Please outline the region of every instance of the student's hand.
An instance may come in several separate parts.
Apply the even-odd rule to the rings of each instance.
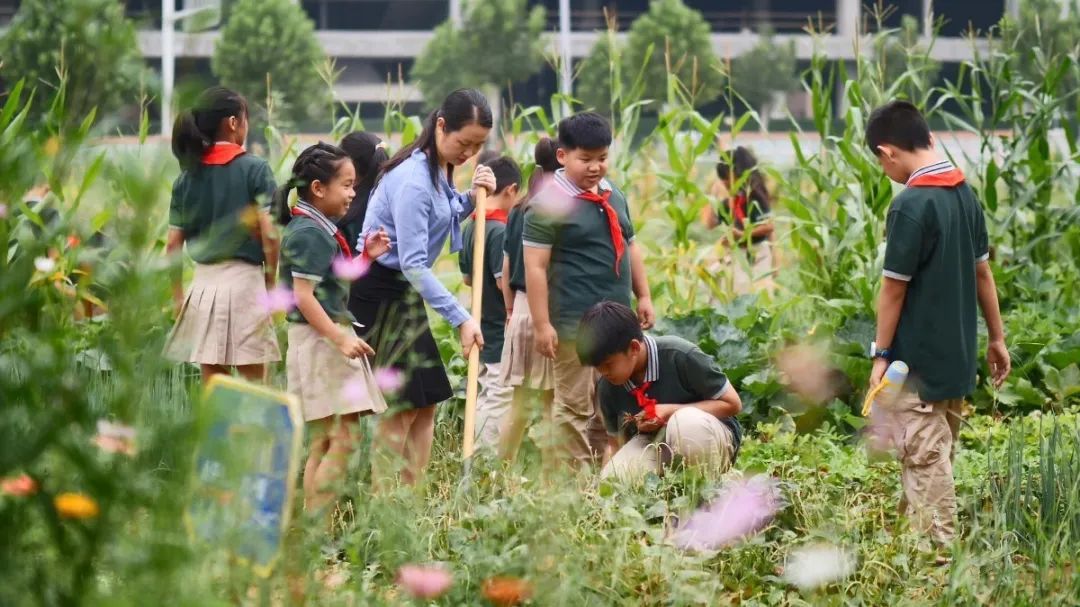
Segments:
[[[366,236],[364,247],[364,252],[369,258],[374,259],[386,254],[392,247],[390,238],[384,227],[380,226],[377,231],[371,233]]]
[[[637,315],[640,322],[640,325],[643,330],[649,330],[654,326],[656,318],[651,297],[645,297],[637,299]]]
[[[534,332],[535,346],[538,353],[547,358],[553,360],[556,358],[559,343],[557,331],[551,323],[547,323],[534,328]]]
[[[638,432],[644,434],[651,434],[660,430],[665,422],[658,417],[649,419],[645,419],[643,411],[636,416],[637,428]]]
[[[1002,340],[992,341],[988,344],[987,359],[988,364],[991,374],[994,387],[999,388],[1011,372],[1011,358],[1003,339]]]
[[[869,381],[871,389],[877,386],[881,381],[886,370],[887,370],[889,363],[886,359],[880,358],[875,358],[874,361],[872,370]]]
[[[478,322],[471,317],[459,326],[460,341],[462,347],[463,355],[467,358],[470,354],[473,347],[482,348],[484,345],[484,339]]]
[[[496,180],[493,171],[488,167],[484,165],[478,165],[474,174],[472,184],[472,189],[474,198],[480,188],[486,189],[489,195],[494,194],[496,187]]]
[[[348,358],[352,359],[359,358],[363,356],[373,356],[375,353],[372,347],[363,340],[358,337],[350,330],[343,330],[337,344],[340,351]]]

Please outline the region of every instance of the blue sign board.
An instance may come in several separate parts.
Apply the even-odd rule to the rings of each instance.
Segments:
[[[226,547],[239,559],[249,563],[259,575],[268,575],[279,555],[291,511],[302,446],[303,423],[298,403],[292,395],[223,375],[217,375],[207,385],[199,415],[202,430],[195,457],[195,492],[187,514],[189,529],[197,539]]]

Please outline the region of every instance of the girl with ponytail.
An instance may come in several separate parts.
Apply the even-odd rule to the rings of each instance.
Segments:
[[[386,404],[376,385],[369,359],[375,351],[352,330],[354,319],[346,307],[350,285],[339,277],[341,266],[350,267],[355,260],[349,244],[335,222],[346,216],[354,197],[355,169],[348,155],[338,147],[321,142],[304,150],[296,159],[289,182],[275,194],[275,207],[284,227],[280,281],[295,294],[296,308],[289,312],[288,349],[286,359],[288,390],[299,397],[305,421],[311,429],[310,449],[304,472],[305,507],[309,512],[329,515],[342,483],[351,454],[360,441],[361,417],[385,411]],[[367,238],[361,254],[366,263],[389,250],[389,237],[381,229]],[[294,188],[299,195],[296,205],[290,208],[287,199]]]
[[[338,223],[340,228],[350,245],[354,245],[362,233],[369,200],[381,167],[388,161],[387,144],[374,134],[357,131],[348,134],[342,140],[340,146],[349,156],[355,168],[357,184],[354,188],[356,193],[347,213]],[[349,302],[349,310],[355,315],[363,315],[362,294],[362,285],[358,282],[353,282]]]
[[[451,253],[462,249],[461,221],[473,211],[474,193],[480,188],[495,190],[495,179],[490,167],[478,166],[473,177],[472,192],[460,193],[453,188],[453,170],[481,151],[492,126],[492,113],[487,100],[477,90],[461,89],[450,94],[428,118],[418,139],[398,151],[382,168],[364,219],[364,232],[384,225],[393,244],[390,252],[375,262],[355,287],[353,310],[367,340],[376,348],[375,363],[404,379],[396,397],[407,407],[385,417],[380,426],[380,454],[390,456],[373,458],[374,474],[382,477],[388,471],[383,467],[403,461],[402,480],[410,484],[419,478],[430,458],[436,404],[452,397],[453,391],[428,322],[425,302],[458,330],[463,350],[484,346],[479,324],[434,275],[431,269],[449,238]]]
[[[558,141],[542,136],[534,148],[534,168],[530,177],[526,196],[510,213],[505,232],[503,266],[503,292],[508,318],[500,367],[502,384],[514,388],[510,415],[504,416],[504,426],[501,430],[500,455],[513,461],[523,439],[533,406],[542,402],[545,419],[549,422],[554,395],[554,362],[536,352],[533,324],[526,293],[523,245],[524,220],[533,199],[561,166],[556,155]],[[545,461],[553,461],[550,446],[545,446]]]
[[[276,272],[278,247],[268,205],[275,185],[272,173],[265,161],[246,152],[243,146],[248,132],[248,113],[245,98],[233,91],[218,86],[203,91],[194,107],[181,113],[173,125],[172,150],[183,170],[173,185],[170,207],[167,253],[177,258],[185,247],[196,265],[193,280],[185,295],[182,282],[182,263],[174,263],[173,294],[177,319],[164,353],[174,360],[199,364],[204,382],[214,375],[235,368],[248,379],[263,380],[266,364],[281,359],[269,312],[261,307]]]

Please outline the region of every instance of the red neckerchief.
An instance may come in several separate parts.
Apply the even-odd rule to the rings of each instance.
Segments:
[[[216,143],[209,148],[203,155],[202,160],[202,165],[225,165],[229,163],[237,157],[244,154],[245,151],[243,147],[234,143]]]
[[[620,273],[621,258],[622,260],[625,250],[625,243],[619,218],[615,210],[609,202],[611,190],[605,190],[598,194],[588,191],[584,191],[576,196],[580,199],[585,200],[596,204],[602,208],[607,218],[608,222],[609,230],[615,252],[615,272],[618,277]]]
[[[747,196],[743,193],[741,193],[731,198],[730,205],[732,216],[740,227],[745,225],[747,217]]]
[[[508,223],[508,211],[504,209],[488,209],[485,214],[486,220],[492,220],[504,224]],[[470,216],[474,221],[476,218],[476,211]]]
[[[335,233],[334,237],[342,251],[342,255],[345,259],[350,260],[352,259],[352,252],[345,237],[339,228]],[[292,216],[304,216],[314,219],[309,213],[297,207],[292,207],[291,212]]]
[[[954,168],[946,172],[922,175],[917,177],[907,184],[910,187],[954,187],[964,182],[965,178],[963,174],[959,169]]]
[[[644,411],[645,419],[658,419],[656,408],[658,401],[644,394],[650,387],[652,382],[644,382],[643,384],[631,390],[631,393],[636,400],[639,407]]]

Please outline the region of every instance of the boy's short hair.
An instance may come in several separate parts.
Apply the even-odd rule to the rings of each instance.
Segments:
[[[890,144],[910,153],[918,149],[929,149],[931,145],[931,133],[927,122],[916,106],[906,101],[896,100],[873,110],[869,118],[866,129],[866,137],[869,148],[875,155],[879,154],[879,145]]]
[[[522,178],[521,171],[517,163],[510,156],[501,156],[483,164],[491,169],[494,174],[496,181],[496,189],[494,194],[499,194],[512,185],[517,185],[520,187]]]
[[[644,334],[636,314],[627,306],[611,301],[601,301],[586,311],[580,322],[576,345],[577,354],[582,365],[597,367],[613,355],[626,352],[634,340],[644,341]]]
[[[568,117],[560,121],[558,128],[558,140],[559,146],[568,151],[576,149],[597,150],[610,147],[612,140],[612,132],[610,124],[603,116],[594,112],[582,112]]]

